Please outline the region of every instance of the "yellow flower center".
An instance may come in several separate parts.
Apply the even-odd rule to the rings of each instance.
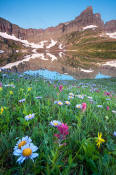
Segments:
[[[26,141],[23,141],[18,144],[18,148],[21,149],[21,147],[25,145],[26,143]]]
[[[57,126],[59,124],[55,122],[54,125]]]
[[[33,115],[29,115],[28,118],[31,118],[32,116]]]
[[[31,155],[32,154],[32,150],[29,148],[25,148],[22,153],[23,155],[23,156],[27,157]]]
[[[68,100],[67,102],[66,100],[66,104],[69,104]]]

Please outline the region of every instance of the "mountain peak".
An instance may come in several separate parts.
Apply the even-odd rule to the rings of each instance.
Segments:
[[[92,6],[90,6],[86,8],[81,14],[81,15],[86,14],[93,14],[93,10]]]

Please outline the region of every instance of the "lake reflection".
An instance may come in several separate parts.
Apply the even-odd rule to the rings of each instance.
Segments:
[[[28,55],[24,61],[22,60],[19,65],[13,66],[15,65],[14,63],[11,69],[11,70],[17,72],[25,72],[31,74],[36,74],[36,73],[46,78],[55,79],[71,80],[76,79],[90,79],[105,78],[116,77],[116,67],[102,66],[98,66],[97,64],[90,61],[91,62],[85,62],[85,60],[80,61],[79,59],[72,56],[74,55],[63,53],[46,53],[47,52],[40,54],[39,53],[36,58],[36,55],[31,55],[31,57],[32,58],[28,59]]]

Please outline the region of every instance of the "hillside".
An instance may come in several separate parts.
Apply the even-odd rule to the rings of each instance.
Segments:
[[[115,59],[116,59],[116,39],[111,38],[103,32],[97,28],[95,29],[89,29],[78,32],[72,32],[72,33],[67,35],[62,38],[61,37],[61,41],[65,43],[67,52],[66,52],[68,56],[67,63],[73,65],[71,66],[77,67],[83,63],[83,66],[86,65],[86,67],[93,64],[95,67],[95,63],[101,62],[101,63]]]

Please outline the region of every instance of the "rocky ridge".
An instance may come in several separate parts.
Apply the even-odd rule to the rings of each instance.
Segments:
[[[55,27],[50,27],[46,29],[24,29],[19,27],[18,25],[10,23],[10,22],[2,18],[0,18],[0,32],[5,32],[9,34],[10,35],[14,35],[18,38],[25,40],[29,40],[27,41],[32,42],[38,43],[39,41],[51,39],[51,38],[56,40],[61,37],[72,32],[82,30],[83,27],[90,25],[94,25],[98,27],[101,30],[108,32],[112,32],[116,31],[116,20],[109,21],[105,25],[101,18],[101,15],[98,13],[94,14],[93,12],[93,8],[90,6],[85,10],[77,17],[73,20],[65,23],[62,23],[58,25]]]

